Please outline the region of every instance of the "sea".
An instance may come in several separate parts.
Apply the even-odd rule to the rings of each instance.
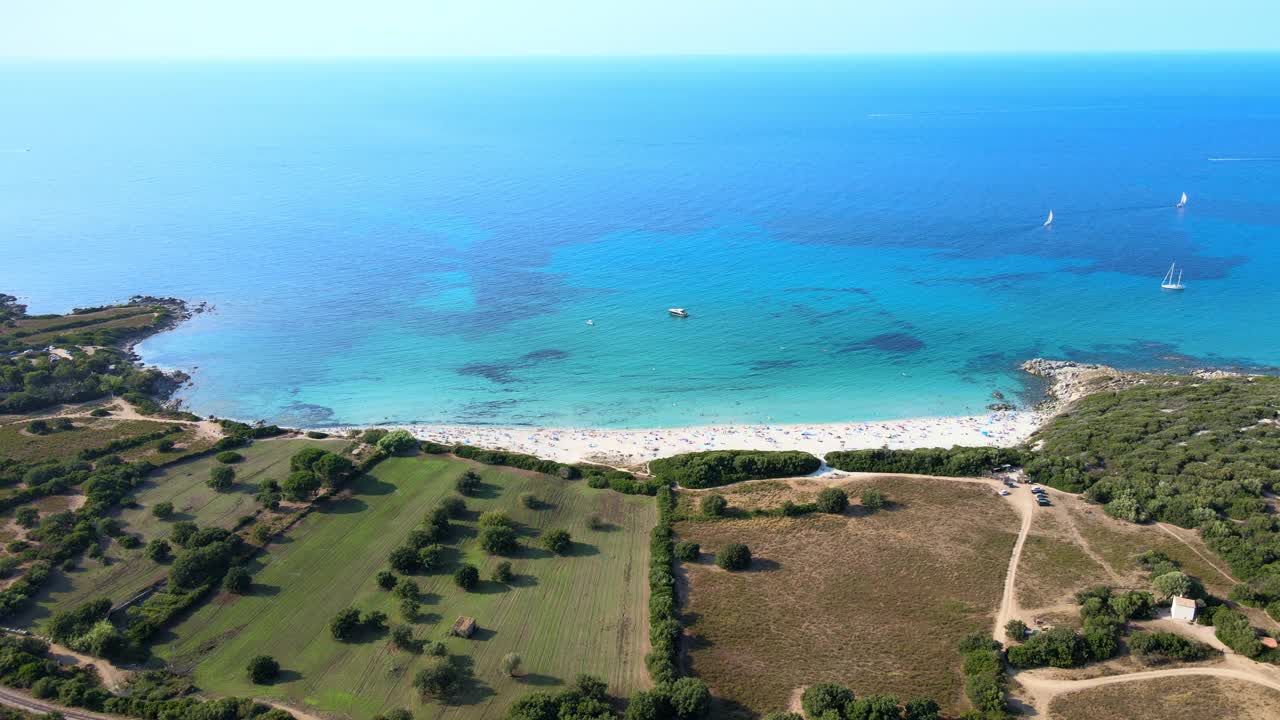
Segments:
[[[736,423],[807,423],[982,413],[993,402],[1030,404],[1040,391],[1018,367],[1037,355],[1163,371],[1206,366],[1271,371],[1280,365],[1280,54],[1165,55],[624,58],[227,62],[0,63],[0,290],[26,298],[32,312],[59,312],[143,294],[177,296],[213,309],[137,348],[144,361],[193,376],[179,398],[200,414],[310,426],[414,422],[624,428]],[[1161,291],[1161,277],[1173,262],[1184,274],[1185,291]]]

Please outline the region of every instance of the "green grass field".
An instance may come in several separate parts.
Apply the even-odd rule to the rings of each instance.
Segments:
[[[257,507],[254,496],[259,481],[270,478],[283,479],[288,473],[289,457],[306,445],[320,445],[333,450],[339,449],[346,441],[291,439],[256,442],[240,451],[246,459],[236,465],[237,483],[231,492],[217,493],[204,485],[216,461],[210,456],[176,464],[155,473],[140,486],[135,496],[136,506],[123,509],[116,515],[123,523],[126,532],[141,536],[144,542],[168,535],[171,524],[181,520],[190,520],[203,527],[233,527],[241,516],[251,514]],[[106,596],[117,602],[127,599],[165,577],[169,565],[159,565],[143,556],[141,548],[129,550],[112,541],[106,548],[107,564],[88,558],[83,559],[80,568],[70,573],[56,570],[36,598],[37,602],[13,621],[21,626],[37,625],[54,612],[73,608],[93,599]],[[176,511],[174,516],[165,522],[153,516],[150,508],[163,501],[173,502]]]
[[[642,659],[648,647],[647,590],[648,533],[657,520],[653,498],[628,496],[538,474],[481,466],[436,456],[388,459],[350,486],[351,496],[329,502],[298,524],[255,567],[253,592],[246,596],[218,595],[173,630],[155,650],[177,669],[193,671],[196,684],[210,693],[271,697],[311,709],[363,719],[396,707],[412,708],[419,718],[499,718],[516,698],[533,689],[571,682],[577,673],[589,672],[607,679],[613,692],[624,694],[649,683]],[[486,481],[483,496],[467,499],[468,516],[454,524],[454,560],[477,564],[485,581],[472,593],[455,587],[449,573],[416,577],[423,590],[423,607],[414,629],[418,636],[445,641],[450,624],[461,614],[477,618],[480,629],[472,639],[447,638],[450,654],[471,667],[476,680],[448,706],[422,702],[410,684],[424,659],[394,647],[386,635],[346,644],[333,639],[327,625],[338,610],[350,606],[387,611],[393,625],[402,622],[395,597],[378,589],[374,579],[392,549],[405,542],[408,533],[441,498],[454,494],[454,479],[473,466]],[[486,580],[498,559],[485,556],[475,540],[478,514],[502,508],[524,527],[527,541],[540,529],[566,528],[576,541],[568,556],[552,556],[533,543],[512,560],[517,576],[509,587]],[[280,660],[284,677],[272,686],[253,686],[244,675],[249,658],[266,653]],[[525,676],[515,681],[500,674],[499,660],[510,651],[522,656]],[[518,497],[531,491],[549,504],[544,509],[526,509]],[[609,524],[592,531],[587,521],[595,513]]]

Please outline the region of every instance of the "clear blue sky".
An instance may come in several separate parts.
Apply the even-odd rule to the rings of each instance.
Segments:
[[[1280,49],[1280,0],[217,0],[0,0],[0,57],[20,58],[486,56],[501,55],[807,54],[818,53],[1218,50]]]

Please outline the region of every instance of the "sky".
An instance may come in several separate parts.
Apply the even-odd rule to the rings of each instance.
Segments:
[[[553,56],[926,53],[935,52],[1058,52],[1280,50],[1280,0],[214,0],[0,0],[0,58],[47,59],[96,58],[278,58],[486,56]]]

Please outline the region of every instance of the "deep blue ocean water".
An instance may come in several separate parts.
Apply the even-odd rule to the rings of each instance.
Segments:
[[[53,312],[149,292],[211,302],[217,310],[140,346],[146,361],[189,370],[196,380],[183,397],[200,413],[305,424],[433,421],[588,426],[652,426],[737,421],[809,422],[980,412],[997,389],[1013,398],[1028,388],[1016,364],[1038,354],[1146,368],[1280,366],[1280,55],[424,61],[418,62],[0,64],[0,290],[29,297],[33,312]],[[1185,293],[1160,292],[1161,273],[1175,260],[1185,267]],[[690,309],[687,321],[667,317],[670,305]],[[1192,200],[1182,212],[1172,207],[1183,190]]]

